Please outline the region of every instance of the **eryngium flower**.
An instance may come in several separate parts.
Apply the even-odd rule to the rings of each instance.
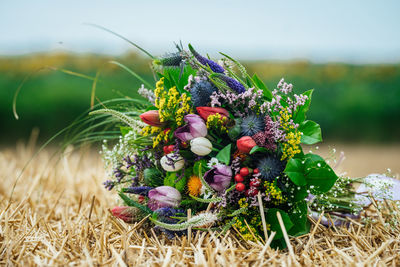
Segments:
[[[226,83],[226,85],[238,94],[243,93],[246,91],[246,88],[239,82],[235,79],[227,76],[225,75],[218,75],[217,77],[219,78]]]
[[[161,65],[167,67],[176,67],[180,66],[181,62],[182,62],[183,58],[180,52],[175,52],[177,53],[169,53],[163,56],[159,59],[154,61],[155,63],[156,64]]]
[[[189,49],[193,55],[201,64],[205,66],[209,66],[213,72],[220,73],[224,73],[224,68],[219,65],[215,62],[206,58],[206,57],[201,56],[197,51],[195,51],[193,47],[189,44]]]
[[[201,81],[196,83],[192,86],[194,87],[190,88],[191,98],[194,106],[196,107],[203,106],[207,106],[210,101],[210,97],[212,93],[217,91],[217,89],[213,84],[208,81],[204,80]]]
[[[252,136],[259,132],[264,130],[265,124],[264,119],[255,115],[249,115],[242,120],[241,127],[241,134],[244,136]]]
[[[263,179],[271,182],[272,181],[277,177],[281,175],[281,174],[284,169],[284,165],[277,156],[273,155],[269,155],[259,160],[257,167],[259,169],[260,173],[260,177]]]

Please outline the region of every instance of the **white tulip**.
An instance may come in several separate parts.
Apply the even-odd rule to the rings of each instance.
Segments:
[[[192,152],[197,155],[202,156],[208,155],[212,150],[213,147],[212,144],[207,138],[203,137],[198,137],[196,138],[195,138],[190,141],[191,149]]]
[[[170,172],[174,172],[178,171],[184,167],[184,160],[180,155],[176,156],[172,155],[174,154],[168,154],[170,155],[166,155],[161,158],[160,163],[161,165],[164,170]],[[170,165],[171,161],[175,164],[174,165]]]

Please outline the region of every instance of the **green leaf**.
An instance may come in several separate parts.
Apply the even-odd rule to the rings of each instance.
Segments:
[[[225,163],[223,164],[228,165],[230,164],[231,154],[231,144],[228,145],[224,147],[224,148],[220,150],[216,156],[216,157],[219,161]]]
[[[305,162],[301,159],[297,158],[293,158],[288,161],[288,162],[284,171],[288,176],[293,183],[299,186],[303,186],[307,184],[307,182],[306,178],[304,174],[304,164],[301,162]]]
[[[132,129],[131,127],[124,126],[120,126],[120,131],[122,136],[124,136],[129,133]]]
[[[255,74],[254,74],[252,78],[253,81],[257,88],[263,90],[263,94],[264,96],[267,100],[271,100],[272,98],[272,94],[271,92],[259,77]]]
[[[293,226],[288,232],[289,235],[294,236],[298,236],[309,233],[310,227],[307,217],[308,208],[307,210],[307,204],[305,200],[302,201],[296,203],[296,204],[291,211],[290,210],[289,216],[292,222],[296,222]]]
[[[295,117],[294,122],[299,124],[303,122],[306,118],[306,114],[309,109],[311,102],[312,95],[313,91],[313,89],[305,92],[302,94],[308,96],[308,99],[306,100],[304,105],[299,107],[296,113]]]
[[[277,217],[277,213],[278,211],[281,215],[282,219],[287,232],[291,231],[290,230],[293,226],[294,225],[289,216],[285,211],[276,208],[272,208],[267,211],[266,218],[267,222],[270,223],[271,227],[271,231],[275,231],[276,233],[274,240],[279,239],[283,237],[283,233]]]
[[[253,147],[249,153],[250,155],[257,152],[261,152],[264,153],[269,151],[268,149],[263,147],[262,147],[257,146]]]
[[[310,145],[315,144],[322,141],[322,137],[320,125],[313,121],[309,120],[302,122],[298,128],[301,133],[302,131],[301,142],[304,144]]]
[[[119,195],[126,205],[135,207],[139,209],[148,214],[152,214],[154,212],[146,206],[142,205],[139,203],[133,200],[126,195],[122,192],[119,192]]]
[[[324,161],[314,161],[314,162],[306,164],[306,176],[307,184],[315,186],[316,191],[326,192],[330,190],[338,178],[337,176],[330,166]]]
[[[189,195],[190,197],[199,202],[204,203],[218,203],[222,201],[222,198],[221,197],[217,197],[208,199],[199,198],[191,195]]]

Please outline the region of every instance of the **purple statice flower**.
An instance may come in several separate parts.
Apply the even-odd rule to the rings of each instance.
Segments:
[[[225,69],[215,62],[206,58],[206,57],[201,56],[197,51],[195,51],[193,47],[189,44],[189,49],[193,55],[201,64],[205,66],[209,66],[213,72],[218,73],[224,73]]]
[[[126,193],[136,194],[144,196],[147,196],[149,191],[152,189],[153,189],[153,187],[145,186],[130,186],[132,187],[125,188],[123,191]]]
[[[147,155],[140,156],[138,155],[133,155],[133,160],[128,156],[124,158],[124,160],[126,164],[126,168],[129,169],[133,167],[134,167],[136,175],[132,177],[133,185],[134,186],[138,184],[139,176],[140,173],[146,169],[149,168],[153,167],[153,164]]]
[[[246,91],[246,88],[239,82],[235,79],[225,75],[218,75],[217,77],[219,78],[226,83],[226,85],[238,94],[243,93]]]
[[[103,184],[106,189],[110,191],[114,188],[115,184],[114,182],[110,180],[106,180]]]

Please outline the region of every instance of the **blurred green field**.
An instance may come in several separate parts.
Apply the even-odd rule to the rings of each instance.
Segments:
[[[138,97],[136,92],[141,83],[126,71],[108,62],[113,59],[126,65],[152,83],[154,79],[149,67],[150,61],[132,53],[117,57],[94,55],[75,55],[60,53],[56,54],[39,54],[0,58],[0,120],[2,127],[0,133],[1,143],[13,143],[19,139],[27,139],[33,127],[40,128],[40,137],[44,140],[70,124],[76,117],[86,111],[90,106],[92,81],[56,70],[62,68],[92,77],[99,71],[99,81],[96,88],[96,102],[123,96]],[[251,73],[256,72],[272,90],[283,76],[287,82],[293,83],[296,93],[315,88],[309,118],[321,123],[324,138],[330,141],[387,143],[400,142],[400,65],[359,65],[337,64],[313,64],[305,61],[291,62],[258,62],[243,62]],[[14,93],[27,75],[31,75],[22,88],[17,101],[17,109],[20,119],[16,121],[12,112],[12,101]]]

